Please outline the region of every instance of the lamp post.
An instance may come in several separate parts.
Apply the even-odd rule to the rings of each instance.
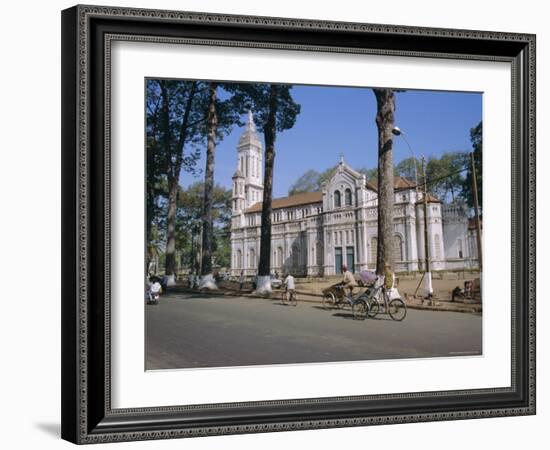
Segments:
[[[415,187],[415,189],[418,194],[418,182],[417,165],[417,161],[414,153],[408,141],[405,136],[405,134],[399,127],[395,126],[392,130],[392,133],[397,136],[401,136],[407,145],[412,156],[414,164]]]
[[[433,293],[431,273],[430,269],[429,250],[428,216],[427,218],[428,210],[427,184],[426,177],[425,160],[422,156],[423,184],[423,202],[424,224],[424,255],[425,259],[424,263],[425,267],[425,272],[417,288],[417,291],[424,278],[425,284],[425,288],[428,300],[433,304]],[[417,202],[419,196],[418,181],[417,160],[410,144],[406,138],[403,130],[396,126],[392,129],[392,133],[396,136],[401,136],[407,145],[413,159],[414,165],[416,200]]]
[[[423,182],[423,199],[424,221],[424,241],[425,263],[425,285],[426,289],[427,297],[431,305],[433,305],[433,294],[432,281],[429,260],[429,244],[428,237],[429,239],[428,226],[428,219],[427,215],[428,211],[428,206],[426,170],[425,158],[422,157]]]

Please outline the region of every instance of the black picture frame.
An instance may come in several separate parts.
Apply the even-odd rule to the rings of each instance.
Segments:
[[[78,444],[183,437],[460,419],[535,414],[535,35],[524,34],[244,16],[78,5],[62,12],[62,438]],[[512,306],[512,386],[503,388],[288,400],[116,410],[110,407],[110,236],[109,95],[110,42],[115,39],[171,42],[184,40],[251,47],[379,54],[389,55],[510,62],[512,69],[512,174],[512,278],[511,282]]]

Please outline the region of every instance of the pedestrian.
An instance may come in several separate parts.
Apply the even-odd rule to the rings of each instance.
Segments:
[[[240,274],[239,281],[239,290],[242,291],[244,284],[245,278],[244,273],[244,269],[242,269]]]
[[[286,293],[291,294],[295,293],[295,278],[289,273],[288,273],[284,275],[284,279],[285,291]]]
[[[343,277],[342,284],[345,288],[349,289],[349,296],[352,296],[353,290],[357,285],[357,283],[354,276],[348,269],[347,265],[344,264],[342,267]]]

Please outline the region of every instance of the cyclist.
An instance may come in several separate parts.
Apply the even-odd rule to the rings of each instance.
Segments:
[[[347,265],[344,264],[342,267],[343,277],[342,283],[341,283],[344,288],[349,290],[348,297],[352,298],[353,289],[357,286],[357,283],[354,276],[348,269]]]
[[[395,281],[395,277],[394,273],[391,268],[391,266],[387,261],[384,265],[384,280],[383,289],[384,307],[387,307],[388,303],[391,299],[390,300],[391,292],[389,292],[393,289]]]

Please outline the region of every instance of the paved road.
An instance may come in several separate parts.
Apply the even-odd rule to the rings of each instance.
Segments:
[[[404,322],[394,322],[386,315],[364,321],[354,320],[350,310],[325,311],[319,304],[302,302],[296,307],[282,305],[279,300],[257,299],[241,297],[204,297],[199,294],[179,294],[162,296],[159,306],[146,306],[146,369],[209,367],[287,363],[300,363],[471,355],[481,355],[482,319],[479,315],[451,312],[409,310]]]

